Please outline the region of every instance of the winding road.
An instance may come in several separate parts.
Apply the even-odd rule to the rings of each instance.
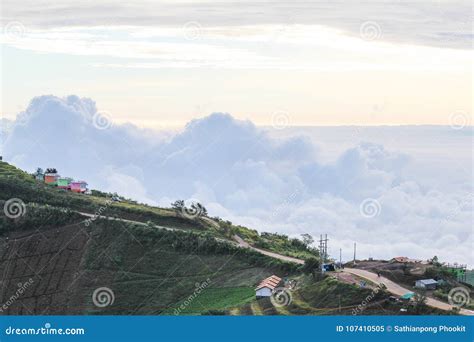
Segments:
[[[366,270],[350,268],[344,268],[343,271],[344,272],[350,273],[374,282],[376,284],[382,284],[386,286],[387,291],[397,296],[401,296],[412,291],[392,281],[387,278],[382,276],[378,276],[374,273]],[[455,307],[445,302],[443,302],[430,297],[427,297],[426,305],[443,310],[449,311]],[[474,311],[461,308],[460,313],[464,315],[474,315]]]

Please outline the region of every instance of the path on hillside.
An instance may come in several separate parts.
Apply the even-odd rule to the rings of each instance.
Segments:
[[[378,277],[375,273],[366,270],[350,268],[344,268],[343,272],[350,273],[369,280],[377,284],[385,284],[387,291],[397,296],[401,296],[412,291],[382,276]],[[299,264],[304,264],[304,260],[279,254],[258,248],[252,246],[237,235],[232,236],[240,248],[248,248],[273,258],[289,262],[293,262]],[[449,311],[454,307],[447,303],[437,300],[433,298],[427,297],[426,305],[443,310]],[[91,218],[102,218],[143,225],[148,225],[142,222],[118,218],[114,218],[105,216],[99,216],[92,214],[81,212],[78,213],[82,215]],[[460,313],[464,315],[474,315],[474,311],[461,308]],[[155,225],[155,227],[172,231],[182,229]],[[231,241],[217,238],[219,240],[231,243]]]
[[[234,239],[238,244],[240,247],[244,248],[248,248],[258,252],[265,255],[269,256],[273,258],[279,259],[284,261],[291,262],[299,264],[304,264],[304,260],[288,256],[283,255],[265,250],[257,248],[252,246],[237,235],[234,235]]]
[[[350,268],[344,268],[343,271],[344,272],[350,273],[366,279],[371,281],[377,284],[384,284],[389,292],[395,295],[400,296],[413,291],[409,290],[394,282],[382,276],[378,276],[374,273],[366,270]],[[427,297],[426,304],[432,307],[448,311],[455,307],[444,302],[437,300],[433,298]],[[474,311],[461,308],[460,313],[464,315],[474,315]]]
[[[76,212],[79,213],[79,214],[92,219],[91,221],[93,221],[100,218],[110,220],[120,221],[122,222],[131,223],[143,226],[147,226],[149,224],[139,221],[130,220],[128,219],[118,218],[107,216],[93,214],[82,212]],[[186,231],[185,229],[169,227],[158,225],[157,225],[153,223],[153,227],[170,231]],[[216,240],[227,243],[236,244],[235,242],[221,238],[217,237],[215,237]]]
[[[265,250],[254,247],[249,244],[237,235],[233,235],[237,246],[244,248],[248,248],[273,258],[289,262],[300,264],[304,264],[304,260],[288,256],[283,255]],[[103,218],[103,219],[114,220],[131,223],[142,225],[148,225],[142,222],[119,218],[115,218],[107,216],[91,214],[83,212],[77,212],[80,214],[87,217],[94,219]],[[177,230],[181,230],[183,229],[160,226],[154,224],[155,227],[172,231]],[[235,243],[232,241],[219,238],[216,238],[217,240],[230,243]],[[213,220],[206,218],[206,222],[216,224]]]

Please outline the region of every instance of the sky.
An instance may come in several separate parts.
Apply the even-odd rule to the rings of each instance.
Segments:
[[[283,112],[291,125],[302,126],[335,125],[401,125],[424,124],[449,125],[459,113],[472,125],[472,3],[468,1],[406,1],[402,0],[353,2],[348,0],[299,2],[287,1],[129,1],[122,3],[107,0],[89,1],[7,1],[2,1],[2,116],[12,120],[35,96],[52,94],[58,96],[76,95],[93,98],[101,111],[108,112],[115,122],[131,122],[141,127],[158,128],[181,128],[193,118],[204,117],[213,112],[229,112],[238,119],[250,119],[258,125],[272,125]]]
[[[470,1],[301,1],[114,1],[18,1],[4,0],[1,13],[1,90],[0,153],[4,160],[32,173],[38,167],[56,167],[62,175],[86,180],[91,188],[118,193],[145,203],[167,206],[176,199],[203,202],[210,214],[262,231],[280,232],[297,238],[301,233],[328,234],[333,255],[342,247],[345,261],[351,258],[354,241],[362,258],[387,258],[403,255],[424,260],[438,254],[441,260],[473,264],[473,138],[472,117],[473,95],[472,5]]]

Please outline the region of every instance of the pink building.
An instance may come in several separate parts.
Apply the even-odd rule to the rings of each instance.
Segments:
[[[70,188],[72,192],[81,193],[85,193],[87,190],[87,186],[88,184],[84,181],[74,181],[70,183]]]

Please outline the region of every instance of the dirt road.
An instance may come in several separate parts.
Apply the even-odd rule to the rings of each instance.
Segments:
[[[349,268],[344,268],[343,272],[350,273],[369,280],[377,284],[384,284],[389,292],[397,296],[401,296],[412,291],[403,287],[396,283],[382,276],[378,277],[377,274],[365,270]],[[428,297],[426,304],[429,306],[440,309],[449,311],[454,307],[447,303]],[[465,309],[461,309],[460,313],[464,315],[474,315],[474,311]]]
[[[273,258],[279,259],[284,261],[291,262],[299,264],[304,264],[304,260],[291,257],[272,252],[254,247],[249,244],[246,242],[240,237],[236,235],[234,235],[234,239],[238,244],[240,247],[244,248],[248,248],[256,251],[262,254],[269,256]]]

